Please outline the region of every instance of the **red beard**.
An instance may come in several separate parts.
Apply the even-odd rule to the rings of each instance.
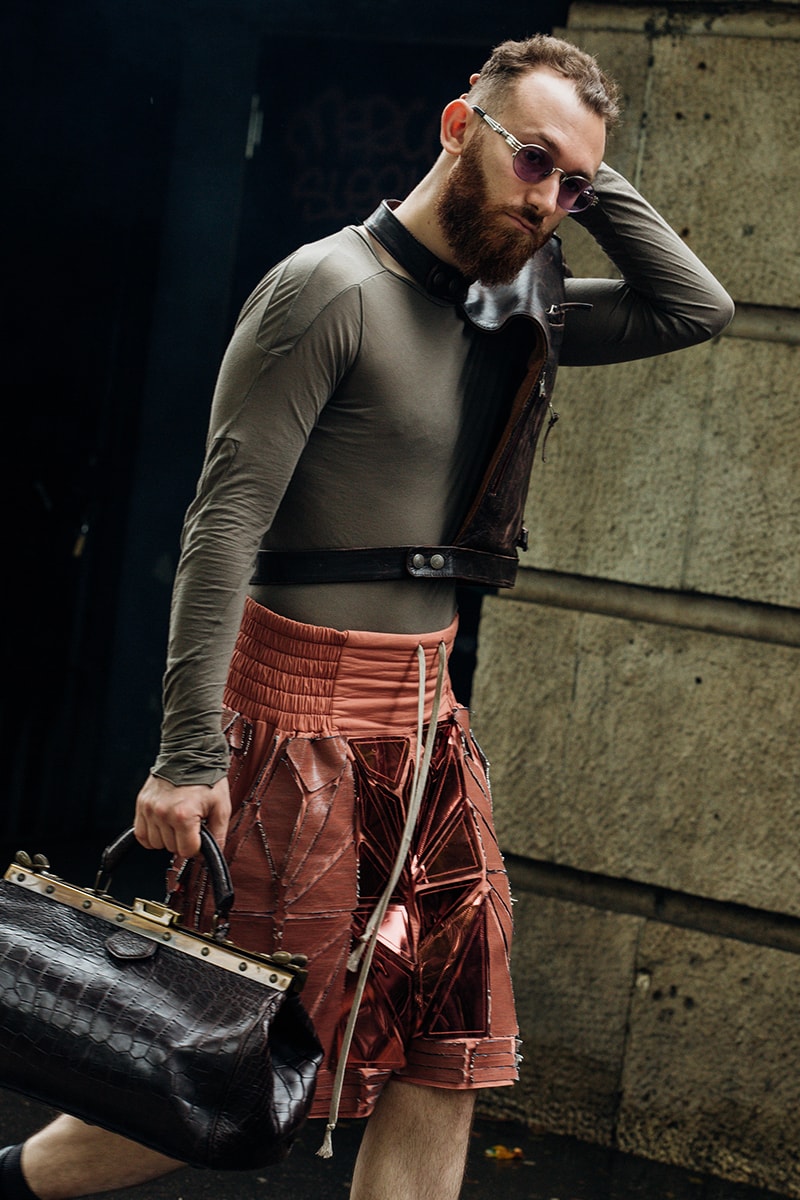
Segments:
[[[487,202],[487,187],[481,159],[480,136],[474,136],[467,144],[460,158],[453,168],[437,201],[437,214],[444,235],[455,256],[457,266],[468,279],[476,279],[489,287],[510,282],[551,235],[542,231],[541,219],[535,209],[529,207],[489,206]],[[509,223],[509,215],[518,217],[533,227],[529,233]]]

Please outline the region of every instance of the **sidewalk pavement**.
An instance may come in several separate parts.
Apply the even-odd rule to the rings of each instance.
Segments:
[[[651,1162],[566,1137],[538,1134],[517,1123],[477,1118],[474,1128],[461,1200],[646,1200],[776,1200],[776,1193],[730,1183],[705,1175]],[[267,1169],[245,1172],[217,1172],[188,1168],[142,1186],[115,1193],[100,1193],[94,1200],[231,1200],[346,1200],[363,1122],[342,1122],[334,1132],[334,1157],[326,1161],[316,1156],[324,1130],[324,1121],[309,1122],[285,1162]],[[52,1112],[22,1096],[0,1089],[0,1146],[22,1140],[48,1120]],[[519,1149],[521,1157],[499,1158],[494,1147],[504,1147],[509,1153]]]

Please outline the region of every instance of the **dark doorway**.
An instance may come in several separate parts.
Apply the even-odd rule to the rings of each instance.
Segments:
[[[181,517],[196,479],[215,370],[239,307],[262,273],[296,245],[363,217],[385,195],[403,195],[436,154],[438,114],[498,40],[550,29],[566,19],[567,0],[537,5],[513,0],[498,14],[471,0],[457,11],[436,2],[340,3],[312,0],[300,10],[248,0],[126,0],[14,0],[4,9],[3,136],[11,175],[2,197],[8,242],[4,362],[11,417],[5,448],[10,520],[7,530],[4,727],[11,751],[0,814],[0,839],[8,845],[30,835],[50,841],[116,833],[132,812],[133,788],[145,776],[157,738],[169,592]],[[467,698],[480,595],[463,598],[464,627],[454,665],[462,698]]]

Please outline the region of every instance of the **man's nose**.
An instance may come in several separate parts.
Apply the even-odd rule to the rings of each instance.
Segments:
[[[553,171],[549,176],[537,183],[528,185],[527,198],[529,204],[537,209],[540,215],[554,215],[558,210],[558,198],[561,182],[561,177],[557,171]]]

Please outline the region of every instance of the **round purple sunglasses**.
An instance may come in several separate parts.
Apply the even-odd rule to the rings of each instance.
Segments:
[[[595,204],[598,198],[589,180],[579,175],[568,175],[554,164],[553,158],[547,150],[540,146],[531,144],[524,145],[479,107],[473,104],[473,110],[496,132],[501,135],[513,151],[513,168],[516,175],[525,183],[539,183],[557,171],[562,176],[557,197],[558,206],[570,213],[581,212]]]

